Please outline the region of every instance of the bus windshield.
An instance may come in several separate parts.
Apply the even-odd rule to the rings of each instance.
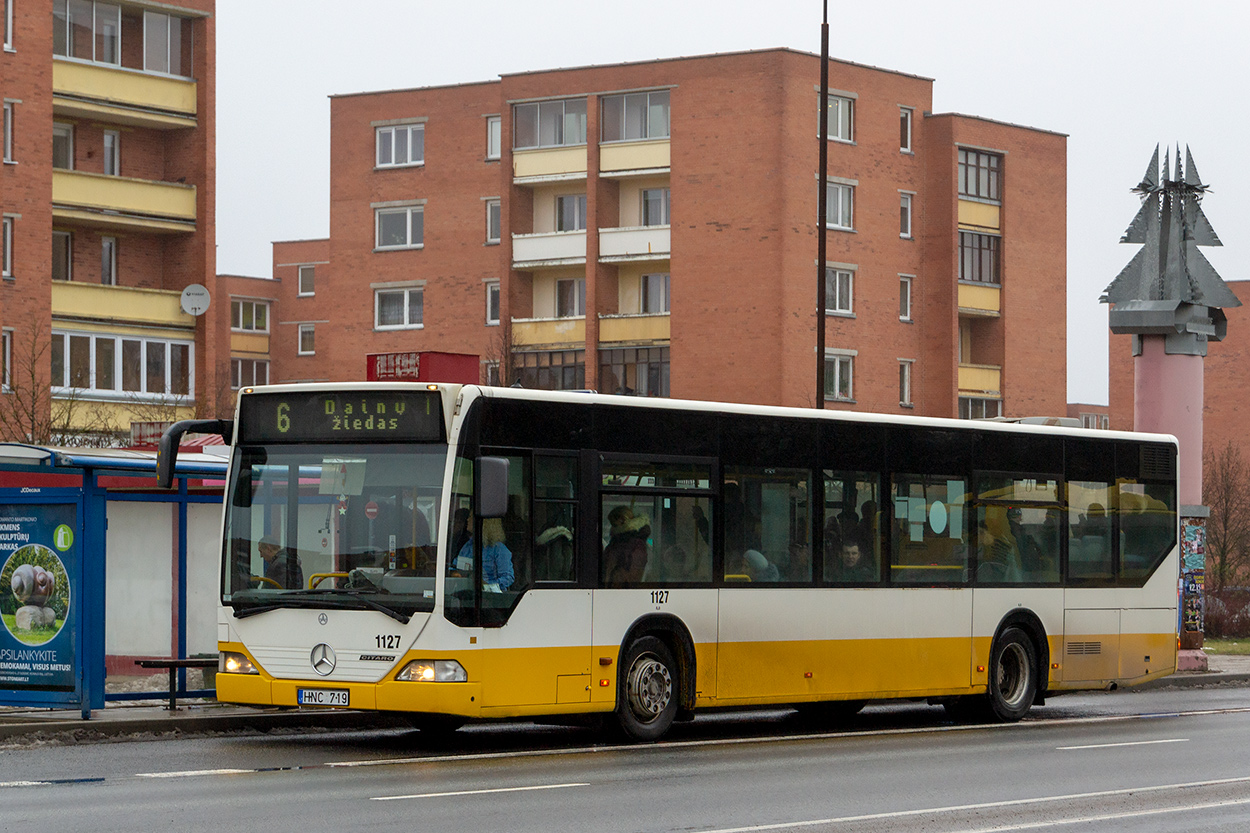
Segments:
[[[405,615],[433,610],[437,534],[444,526],[438,516],[448,446],[441,444],[338,444],[246,445],[236,447],[226,525],[222,599],[240,615],[245,611],[259,612],[277,606],[374,608]]]

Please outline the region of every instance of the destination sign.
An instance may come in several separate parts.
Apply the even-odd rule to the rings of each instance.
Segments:
[[[242,443],[338,442],[387,441],[430,442],[444,440],[441,399],[437,391],[321,391],[308,392],[244,394],[241,398],[239,436]]]

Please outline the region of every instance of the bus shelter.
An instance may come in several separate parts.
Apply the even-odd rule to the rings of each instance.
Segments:
[[[0,442],[0,705],[80,709],[85,720],[108,699],[150,698],[150,692],[105,694],[105,677],[110,673],[134,673],[136,659],[179,658],[216,651],[217,544],[228,447],[187,448],[179,454],[172,488],[160,489],[156,481],[156,452],[143,450],[55,448]],[[185,686],[185,671],[179,671],[179,686],[185,694]]]

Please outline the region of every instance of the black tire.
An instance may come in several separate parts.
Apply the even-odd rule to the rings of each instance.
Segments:
[[[679,706],[679,670],[668,645],[654,637],[644,637],[632,643],[625,652],[618,687],[616,714],[620,729],[631,741],[654,742],[665,734],[674,721]]]
[[[1034,701],[1038,683],[1037,651],[1030,636],[1019,628],[1008,627],[995,642],[990,656],[988,688],[986,698],[990,717],[997,722],[1016,722],[1026,715]]]

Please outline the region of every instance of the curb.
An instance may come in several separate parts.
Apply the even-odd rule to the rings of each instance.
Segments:
[[[1250,673],[1238,672],[1181,672],[1127,688],[1123,690],[1144,690],[1178,688],[1193,688],[1211,686],[1241,686],[1250,685]]]

